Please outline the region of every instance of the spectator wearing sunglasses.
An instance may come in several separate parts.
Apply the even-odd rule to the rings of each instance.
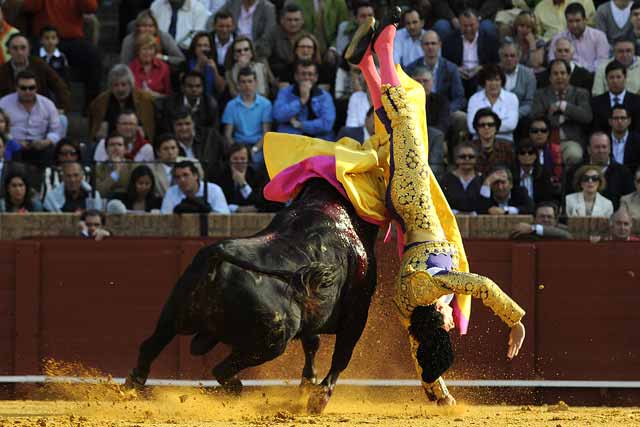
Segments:
[[[580,216],[597,217],[608,217],[612,215],[614,211],[613,204],[610,200],[599,193],[606,187],[606,180],[599,165],[594,165],[588,164],[580,167],[575,174],[574,185],[576,192],[567,195],[565,199],[565,208],[567,216],[572,217]]]
[[[555,185],[560,185],[563,174],[563,162],[561,149],[559,144],[551,144],[549,140],[550,132],[550,127],[548,121],[543,117],[537,117],[531,121],[528,131],[528,139],[531,141],[538,152],[537,159],[541,166],[548,171],[551,175]]]
[[[499,116],[490,108],[482,108],[476,112],[473,121],[473,127],[476,133],[476,138],[472,142],[478,153],[476,165],[477,171],[481,174],[485,174],[494,167],[499,164],[503,164],[512,169],[514,164],[514,155],[511,141],[496,138],[497,131],[500,127],[502,122]]]
[[[551,175],[549,171],[543,168],[538,160],[538,151],[531,140],[523,139],[519,144],[516,152],[516,156],[514,172],[514,185],[525,188],[529,197],[537,204],[546,201],[551,201],[554,197],[554,188]]]
[[[514,186],[512,173],[509,168],[503,165],[499,165],[493,168],[491,172],[484,181],[480,191],[480,196],[476,210],[478,214],[501,215],[521,215],[533,213],[534,203],[527,194],[527,190],[520,186]]]
[[[475,210],[479,200],[483,177],[476,171],[477,151],[474,145],[468,142],[462,142],[454,147],[454,157],[455,169],[446,173],[441,180],[442,188],[446,198],[451,208],[455,214],[476,214]]]

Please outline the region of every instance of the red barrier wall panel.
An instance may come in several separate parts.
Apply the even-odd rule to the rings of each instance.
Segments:
[[[16,264],[15,255],[15,247],[14,243],[4,242],[0,242],[0,375],[11,375],[14,369],[13,362],[14,355],[15,317],[15,268]]]

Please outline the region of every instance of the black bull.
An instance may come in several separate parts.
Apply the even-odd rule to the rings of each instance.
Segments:
[[[213,376],[228,391],[238,393],[243,385],[236,374],[246,368],[260,365],[281,355],[291,340],[297,337],[301,340],[305,355],[302,384],[316,384],[314,358],[320,344],[319,334],[335,334],[336,338],[330,371],[321,384],[314,386],[308,404],[310,412],[320,412],[327,404],[340,374],[347,366],[365,325],[371,300],[376,284],[376,267],[374,248],[378,227],[359,219],[350,203],[325,181],[316,179],[307,182],[300,194],[290,206],[278,213],[266,228],[252,237],[226,240],[201,249],[178,281],[163,309],[153,335],[141,344],[137,365],[127,379],[130,386],[144,385],[152,362],[176,335],[194,335],[191,344],[191,354],[204,355],[220,342],[232,347],[229,356],[212,369]]]

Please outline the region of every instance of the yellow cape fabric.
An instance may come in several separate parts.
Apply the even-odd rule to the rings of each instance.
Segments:
[[[335,156],[336,161],[336,177],[344,187],[350,200],[360,216],[372,218],[381,221],[385,220],[385,193],[389,175],[389,137],[383,124],[376,118],[376,134],[362,145],[350,138],[342,138],[335,143],[304,136],[271,132],[265,135],[264,156],[269,176],[273,179],[280,171],[308,158],[321,155]],[[469,272],[469,267],[460,232],[455,218],[434,175],[429,173],[431,196],[447,240],[455,245],[459,254],[459,271]],[[428,140],[424,90],[421,85],[406,75],[399,66],[395,68],[408,97],[408,102],[414,105],[419,122],[419,130],[426,149],[428,155]],[[469,319],[471,303],[471,297],[467,295],[456,295],[461,312]]]

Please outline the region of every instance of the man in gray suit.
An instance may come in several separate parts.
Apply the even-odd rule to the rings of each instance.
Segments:
[[[533,117],[545,116],[551,125],[550,143],[560,143],[563,160],[566,165],[574,165],[582,161],[583,149],[586,142],[585,129],[588,129],[592,119],[592,113],[589,94],[586,90],[569,85],[570,67],[569,63],[561,59],[555,59],[549,63],[550,86],[536,91],[533,104]]]
[[[532,69],[519,63],[520,54],[518,46],[513,42],[509,41],[502,44],[499,50],[500,61],[499,66],[506,76],[506,80],[504,89],[513,93],[518,97],[519,103],[519,122],[526,118],[530,118],[537,84],[535,75]]]
[[[276,17],[275,6],[268,0],[228,0],[222,9],[231,14],[236,25],[236,36],[245,35],[251,38],[258,58],[265,59],[269,57],[271,53],[270,40],[271,34],[274,30],[276,26]],[[208,22],[207,28],[211,28]]]

